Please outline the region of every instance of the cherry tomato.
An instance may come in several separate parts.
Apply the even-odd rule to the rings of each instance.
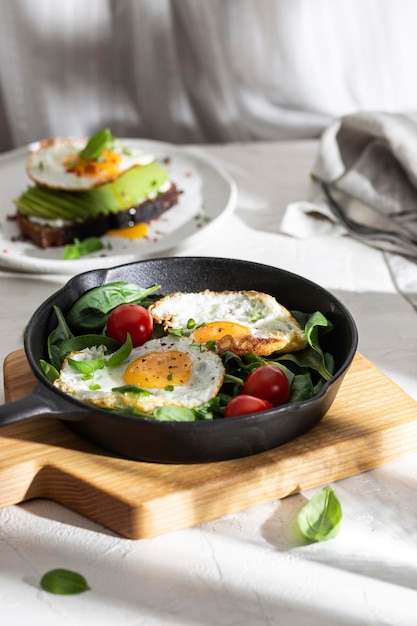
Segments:
[[[127,333],[129,333],[134,347],[141,345],[152,338],[153,324],[153,318],[146,308],[136,304],[128,303],[116,307],[110,314],[107,321],[107,325],[106,334],[120,343],[124,343],[126,339]]]
[[[260,366],[251,373],[242,386],[240,393],[255,396],[271,402],[274,406],[278,406],[287,402],[290,394],[290,385],[284,372],[276,366],[267,364]]]
[[[225,407],[224,417],[229,418],[262,411],[272,408],[273,405],[268,401],[260,398],[248,395],[239,395],[232,398]]]

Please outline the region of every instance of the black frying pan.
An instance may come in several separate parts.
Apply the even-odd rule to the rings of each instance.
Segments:
[[[90,271],[74,277],[61,289],[45,301],[32,316],[27,326],[24,340],[26,355],[37,380],[33,393],[26,398],[0,407],[0,426],[40,417],[51,417],[67,421],[70,428],[89,441],[118,455],[146,461],[170,463],[190,463],[219,461],[255,454],[284,444],[312,428],[326,413],[334,400],[344,376],[353,359],[357,346],[357,330],[351,315],[342,303],[326,290],[302,277],[274,267],[231,259],[196,257],[176,257],[141,261],[108,269]],[[39,359],[48,359],[46,349],[47,337],[56,324],[53,305],[59,306],[64,314],[84,292],[94,287],[114,281],[132,282],[144,287],[161,284],[161,292],[215,290],[258,290],[272,295],[287,308],[306,312],[321,311],[334,325],[334,330],[325,337],[322,346],[334,355],[336,366],[335,374],[316,397],[307,401],[286,405],[260,413],[235,418],[192,422],[163,422],[119,414],[92,407],[60,392],[45,378],[39,365]]]

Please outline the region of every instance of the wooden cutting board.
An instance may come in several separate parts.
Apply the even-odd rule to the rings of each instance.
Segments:
[[[5,427],[0,430],[0,507],[40,497],[52,499],[131,539],[150,537],[184,528],[311,488],[320,486],[376,467],[417,451],[417,403],[363,357],[357,354],[331,409],[318,425],[301,437],[279,448],[243,459],[207,464],[185,465],[166,465],[132,461],[118,458],[92,446],[73,433],[60,421],[44,418]],[[35,383],[23,351],[15,351],[7,357],[4,364],[5,401],[12,401],[30,393]]]

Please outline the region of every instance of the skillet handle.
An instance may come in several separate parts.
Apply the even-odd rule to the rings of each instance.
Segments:
[[[49,417],[70,420],[80,419],[73,407],[70,412],[67,404],[61,401],[59,408],[55,401],[55,399],[46,393],[44,387],[36,386],[30,395],[15,401],[0,405],[0,427],[5,426],[40,417]]]

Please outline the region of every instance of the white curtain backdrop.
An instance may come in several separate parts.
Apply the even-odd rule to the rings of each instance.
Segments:
[[[360,110],[412,112],[417,110],[417,1],[411,0],[0,0],[0,152],[47,136],[88,135],[106,126],[117,136],[151,138],[177,143],[241,141],[317,137],[333,118]]]

